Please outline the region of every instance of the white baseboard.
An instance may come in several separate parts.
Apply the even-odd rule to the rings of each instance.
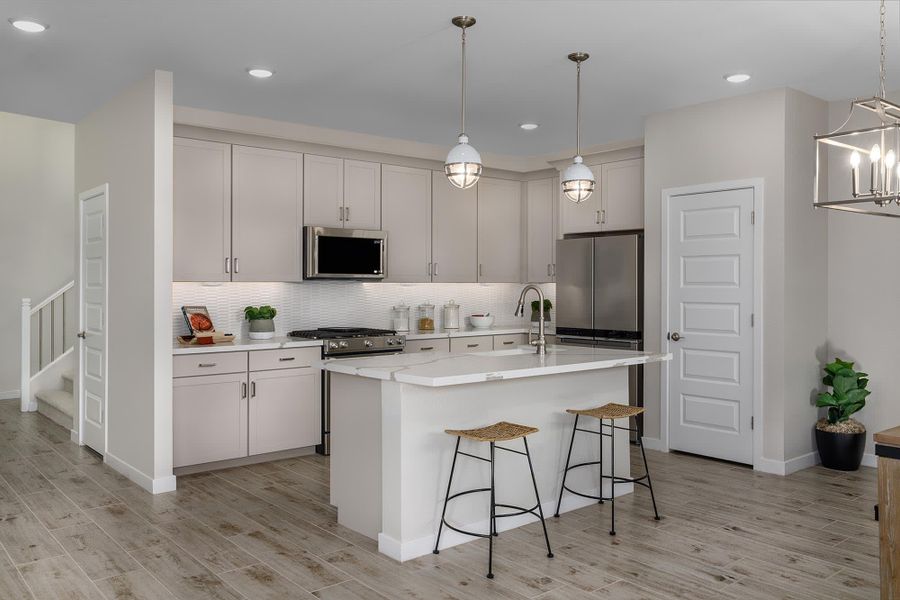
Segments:
[[[113,468],[150,493],[155,494],[170,492],[176,490],[176,479],[175,475],[168,476],[154,479],[126,462],[107,452],[104,458],[105,462]]]
[[[820,463],[818,452],[813,451],[785,461],[763,458],[758,459],[754,466],[754,470],[775,475],[785,476],[816,465]]]
[[[20,397],[20,389],[13,389],[15,390],[0,391],[0,400],[19,399]]]
[[[651,438],[645,436],[642,441],[645,449],[663,452],[668,452],[669,450],[664,444],[662,440],[658,438]]]
[[[380,552],[400,562],[407,561],[433,552],[437,532],[418,539],[402,542],[383,533],[378,533],[378,547]],[[497,533],[537,521],[538,517],[529,513],[513,517],[497,519]],[[441,550],[477,539],[444,527],[441,536]],[[560,508],[561,513],[596,504],[597,500],[566,494]],[[472,531],[487,531],[489,527],[489,520],[485,519],[477,522],[453,526]],[[541,503],[545,519],[553,518],[557,501],[555,498]],[[633,484],[616,484],[616,497],[633,493]],[[605,494],[609,494],[609,483],[605,482]],[[599,491],[595,488],[585,493],[595,494]]]
[[[73,443],[78,444],[79,444],[78,434],[78,430],[72,429],[70,431],[70,439]]]
[[[862,466],[877,468],[877,456],[872,453],[865,453],[862,462]]]

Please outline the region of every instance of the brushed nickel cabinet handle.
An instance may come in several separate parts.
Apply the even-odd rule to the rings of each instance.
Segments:
[[[419,349],[422,351],[427,351],[434,350],[434,347],[432,346],[424,346]]]
[[[480,346],[480,344],[476,344],[478,343],[474,344],[467,344],[467,347],[470,348],[476,348]]]
[[[345,207],[344,210],[344,220],[347,222],[351,221],[350,220],[350,207]]]
[[[253,397],[257,396],[256,395],[256,383],[257,382],[253,381],[250,386],[251,392],[250,396]]]
[[[231,261],[230,257],[225,257],[225,273],[230,273],[231,269],[231,264],[230,266]]]
[[[248,383],[244,382],[241,385],[242,387],[241,399],[247,398],[247,384]]]
[[[434,263],[433,264],[433,276],[438,276],[438,263],[436,262]]]
[[[432,276],[432,263],[430,262],[428,262],[426,268],[427,274],[429,277]]]
[[[234,273],[239,273],[239,259],[235,257],[234,259],[233,257],[233,267]]]
[[[600,212],[601,217],[600,219],[600,223],[604,224],[607,222],[606,215],[606,211],[607,210],[603,209]]]
[[[216,363],[200,363],[199,362],[198,367],[205,368],[214,367],[218,364]]]
[[[596,213],[595,222],[596,224],[600,224],[600,215],[601,211],[597,209]]]
[[[296,357],[280,357],[279,360],[281,362],[294,361]]]
[[[344,220],[344,210],[343,206],[339,206],[339,221],[343,222]]]
[[[512,345],[516,342],[512,341],[502,341],[503,345]]]
[[[551,265],[549,262],[547,265],[547,275],[548,277],[551,276]]]
[[[478,272],[479,277],[483,276],[483,264],[479,263]]]

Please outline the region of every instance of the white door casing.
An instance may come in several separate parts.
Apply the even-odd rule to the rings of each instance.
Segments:
[[[107,431],[107,391],[108,285],[108,184],[79,194],[80,235],[79,248],[79,315],[78,384],[79,442],[105,455]]]
[[[666,288],[663,311],[664,341],[673,357],[667,368],[668,448],[749,464],[754,463],[754,420],[756,359],[754,333],[755,279],[754,187],[731,188],[669,195],[664,207],[666,234],[663,264]]]

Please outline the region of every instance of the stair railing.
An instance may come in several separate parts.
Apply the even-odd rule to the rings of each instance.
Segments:
[[[21,379],[20,386],[21,410],[25,412],[37,410],[31,396],[31,383],[34,376],[50,365],[74,345],[74,336],[69,336],[66,320],[67,316],[67,305],[71,306],[74,289],[74,281],[70,281],[38,304],[32,307],[30,298],[23,298],[21,310]],[[32,354],[33,321],[37,322],[37,355]],[[49,341],[45,349],[45,322],[49,332]]]

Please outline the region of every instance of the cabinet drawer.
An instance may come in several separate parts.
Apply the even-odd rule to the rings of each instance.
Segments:
[[[186,377],[202,375],[214,375],[231,373],[246,372],[247,368],[247,352],[221,352],[217,353],[211,353],[180,355],[173,356],[173,377]]]
[[[440,338],[439,339],[421,340],[407,340],[405,347],[405,352],[427,352],[431,351],[448,352],[450,351],[450,339]]]
[[[450,351],[454,353],[477,352],[489,351],[493,350],[493,336],[474,336],[468,337],[451,338],[450,343]]]
[[[497,350],[514,348],[518,346],[527,344],[527,334],[506,334],[504,335],[500,335],[494,336],[494,349]]]
[[[265,350],[253,351],[249,353],[249,370],[254,371],[309,367],[313,361],[321,359],[321,349],[317,347],[306,347],[304,348],[292,348],[273,350]]]

